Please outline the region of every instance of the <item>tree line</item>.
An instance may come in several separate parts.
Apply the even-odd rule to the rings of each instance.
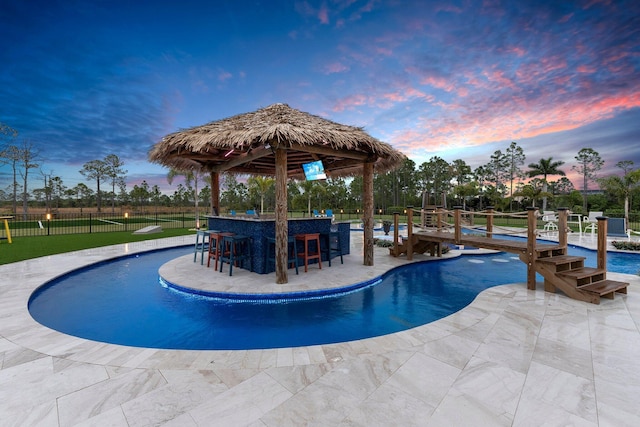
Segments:
[[[537,206],[544,210],[565,206],[577,213],[622,209],[628,219],[629,211],[639,209],[640,173],[631,160],[618,162],[619,174],[602,177],[597,176],[604,163],[598,152],[590,148],[583,148],[576,155],[571,169],[581,177],[581,190],[576,190],[566,175],[564,162],[548,157],[528,164],[525,169],[526,156],[523,149],[514,141],[503,150],[496,150],[484,164],[473,169],[462,158],[449,162],[435,155],[419,166],[409,158],[396,170],[374,176],[374,199],[377,211],[388,213],[401,210],[407,206],[447,206],[460,205],[467,209],[481,210],[490,205],[501,211],[519,211],[529,206]],[[184,177],[172,194],[163,194],[157,185],[150,186],[145,180],[127,192],[125,163],[115,154],[86,162],[79,172],[89,181],[95,182],[95,191],[83,182],[69,189],[60,177],[43,172],[39,162],[39,154],[30,142],[15,143],[17,131],[0,123],[0,136],[9,141],[0,146],[0,164],[10,165],[13,180],[7,189],[0,189],[0,200],[11,203],[12,212],[16,214],[19,200],[26,215],[30,204],[52,210],[64,207],[96,207],[99,212],[107,202],[113,212],[118,206],[139,209],[170,207],[208,206],[211,202],[210,176],[202,172],[170,170],[166,177],[170,185],[178,175]],[[289,210],[308,211],[325,209],[357,211],[361,208],[362,178],[330,177],[322,181],[289,181],[288,186]],[[256,209],[262,213],[272,211],[275,205],[275,181],[272,177],[222,174],[219,206],[228,210]],[[45,186],[28,190],[29,170],[39,168]],[[597,183],[602,191],[589,193],[589,183]]]

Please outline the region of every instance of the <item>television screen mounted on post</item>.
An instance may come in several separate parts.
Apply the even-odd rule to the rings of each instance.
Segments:
[[[322,161],[318,160],[310,163],[302,164],[303,169],[305,177],[307,181],[326,179],[327,178]]]

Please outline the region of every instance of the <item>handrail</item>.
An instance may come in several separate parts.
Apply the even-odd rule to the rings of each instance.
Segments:
[[[538,221],[541,216],[537,207],[529,207],[527,211],[527,243],[526,254],[520,258],[527,264],[527,283],[528,289],[536,290],[536,265],[537,253],[536,249],[537,237],[542,232],[538,228]],[[521,217],[520,212],[516,215],[512,214],[496,213],[489,207],[486,212],[471,212],[463,210],[461,206],[456,206],[453,211],[437,208],[434,213],[437,217],[437,229],[439,233],[442,229],[442,224],[446,224],[449,229],[452,225],[442,220],[443,216],[447,217],[451,215],[454,219],[453,230],[455,244],[460,244],[462,240],[462,213],[481,214],[487,215],[487,222],[486,231],[487,237],[491,238],[494,233],[493,218],[497,216],[512,216]],[[568,222],[569,212],[568,208],[559,208],[557,217],[558,225],[558,245],[564,254],[568,249],[567,235],[569,231]],[[598,217],[598,259],[598,269],[606,269],[606,247],[607,217]],[[413,240],[412,219],[413,213],[411,208],[407,209],[408,219],[408,235],[406,251],[408,261],[413,258]],[[394,253],[398,255],[398,236],[396,231],[394,235]],[[398,215],[394,215],[395,230],[398,226]],[[523,232],[511,232],[506,234],[520,234]]]

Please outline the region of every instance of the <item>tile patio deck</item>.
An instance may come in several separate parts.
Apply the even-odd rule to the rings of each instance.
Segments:
[[[468,307],[439,321],[391,335],[345,343],[307,347],[243,351],[184,351],[135,348],[94,342],[61,334],[38,324],[27,314],[27,301],[36,286],[71,269],[120,255],[194,242],[191,236],[92,249],[0,266],[3,281],[0,285],[0,418],[2,426],[301,426],[387,426],[391,425],[466,426],[526,426],[531,425],[640,426],[640,277],[610,273],[610,278],[630,281],[629,294],[594,305],[575,301],[562,296],[527,290],[523,280],[486,290]],[[263,291],[304,289],[322,280],[331,287],[366,280],[407,261],[390,257],[385,249],[376,248],[375,267],[362,267],[362,238],[354,231],[351,252],[344,263],[295,275],[290,269],[288,286],[273,284],[274,274],[259,276],[238,269],[234,271],[233,289],[258,287]],[[224,289],[230,278],[194,263],[178,261],[195,277],[215,278]],[[594,247],[594,236],[570,236],[570,242]]]

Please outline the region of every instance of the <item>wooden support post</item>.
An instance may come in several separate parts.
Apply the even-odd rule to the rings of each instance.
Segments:
[[[393,221],[394,227],[393,240],[394,238],[393,245],[393,256],[396,257],[399,255],[399,246],[398,242],[399,238],[399,213],[394,211],[393,216]]]
[[[363,192],[362,196],[363,202],[363,219],[364,231],[363,229],[364,244],[363,265],[368,266],[374,266],[374,238],[373,234],[374,222],[374,209],[373,186],[374,167],[372,163],[366,161],[363,165]]]
[[[607,260],[607,242],[606,238],[607,234],[607,221],[608,217],[597,217],[598,224],[597,245],[597,268],[606,270]]]
[[[569,230],[567,223],[568,217],[568,208],[564,207],[560,207],[558,210],[558,232],[559,244],[563,249],[565,255],[567,252],[567,234]]]
[[[276,239],[275,262],[276,284],[284,284],[288,283],[288,243],[287,180],[287,151],[282,148],[278,148],[275,153],[276,166],[275,169],[275,194],[276,198],[275,217],[275,235]]]
[[[536,290],[536,272],[535,268],[536,256],[536,240],[537,218],[537,208],[533,207],[526,208],[528,212],[527,239],[527,288],[530,290]]]
[[[454,235],[455,243],[458,245],[462,244],[461,243],[461,217],[462,207],[460,206],[454,206]]]
[[[211,172],[210,176],[211,180],[211,190],[210,188],[211,197],[210,206],[211,210],[211,214],[216,216],[220,214],[220,202],[219,197],[220,193],[219,176],[219,172]]]
[[[436,222],[437,220],[436,227],[437,231],[440,232],[442,229],[443,218],[442,217],[443,213],[443,209],[439,206],[438,206],[434,209],[436,209]]]
[[[488,206],[486,209],[487,214],[486,219],[486,237],[491,238],[492,238],[493,232],[493,221],[494,209],[492,206]]]
[[[407,239],[408,237],[407,246],[407,260],[413,260],[413,238],[412,234],[413,224],[413,207],[408,205],[407,210]]]

